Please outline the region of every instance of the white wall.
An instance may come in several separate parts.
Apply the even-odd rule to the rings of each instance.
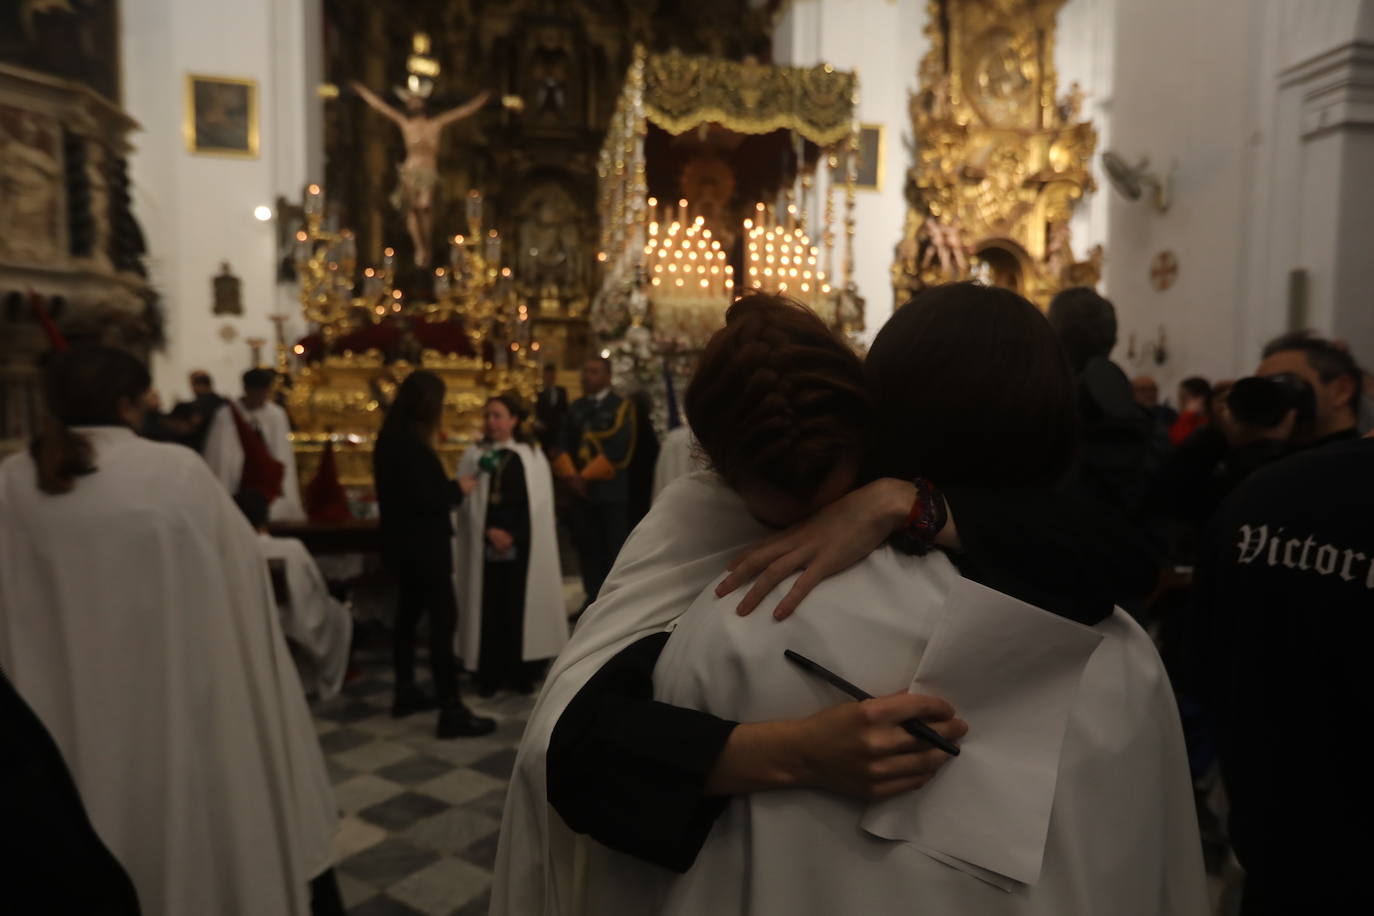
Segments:
[[[893,310],[893,297],[889,271],[902,231],[906,206],[902,188],[911,158],[906,143],[910,141],[911,125],[907,110],[907,93],[916,86],[916,70],[929,45],[924,34],[925,0],[798,0],[790,4],[774,35],[774,58],[777,63],[804,67],[827,62],[838,69],[857,71],[860,84],[858,118],[864,124],[883,124],[885,137],[882,187],[877,191],[859,190],[856,195],[855,282],[866,303],[867,336],[870,340]],[[836,188],[836,237],[842,240],[843,190]],[[812,206],[817,222],[823,210],[818,204]],[[820,203],[822,190],[818,184],[815,200]],[[834,267],[837,275],[841,264],[837,256]]]
[[[1173,206],[1166,215],[1125,200],[1103,183],[1107,214],[1107,293],[1117,306],[1122,331],[1115,357],[1131,373],[1150,372],[1167,395],[1186,374],[1230,378],[1253,370],[1264,342],[1289,328],[1288,281],[1290,270],[1307,270],[1309,299],[1303,326],[1347,339],[1361,360],[1374,363],[1374,183],[1368,179],[1374,171],[1374,45],[1351,45],[1358,38],[1374,40],[1374,2],[1354,0],[1100,0],[1114,7],[1112,88],[1102,124],[1111,147],[1130,161],[1147,155],[1155,167],[1173,166]],[[1152,340],[1164,325],[1171,355],[1164,367],[1126,356],[1129,336]],[[1164,248],[1175,252],[1180,266],[1177,283],[1165,292],[1150,287],[1149,261]]]
[[[276,226],[254,218],[254,207],[273,204],[278,193],[295,196],[306,179],[321,174],[306,163],[321,164],[318,105],[312,97],[319,80],[321,20],[319,0],[237,0],[234,4],[204,0],[126,0],[121,4],[124,107],[142,126],[130,164],[135,209],[148,239],[150,280],[161,294],[167,318],[168,349],[154,363],[155,382],[167,402],[188,395],[185,376],[194,367],[211,371],[222,394],[239,392],[238,377],[249,363],[248,337],[275,338],[269,317],[280,305],[295,319],[294,331],[301,328],[292,288],[279,289],[275,280]],[[261,143],[258,157],[250,160],[194,155],[187,151],[182,132],[187,76],[192,73],[256,79]],[[244,314],[240,317],[212,315],[212,278],[225,260],[241,279]],[[227,343],[218,333],[225,325],[235,328],[236,337]]]

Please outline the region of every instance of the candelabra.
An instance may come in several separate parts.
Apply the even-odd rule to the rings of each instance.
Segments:
[[[449,264],[434,271],[434,303],[415,303],[411,310],[446,321],[459,320],[479,356],[488,341],[492,346],[492,363],[502,368],[538,349],[537,341],[531,339],[529,310],[519,302],[510,267],[501,267],[502,240],[496,229],[482,230],[483,199],[479,191],[472,190],[465,201],[468,232],[449,239]],[[365,321],[377,323],[390,314],[403,312],[404,294],[396,286],[396,253],[387,246],[380,265],[363,268],[360,284],[355,279],[358,265],[356,239],[348,229],[337,230],[327,216],[322,188],[314,183],[306,189],[304,205],[305,223],[296,234],[295,263],[301,286],[300,298],[306,319],[319,327],[327,352],[342,335]]]
[[[825,271],[818,266],[819,253],[798,221],[795,205],[788,205],[788,216],[785,223],[779,223],[764,203],[757,203],[754,218],[745,220],[743,226],[746,231],[745,268],[749,287],[781,292],[806,304],[828,318],[833,318],[832,291]]]
[[[660,338],[684,338],[702,342],[716,328],[732,297],[734,285],[733,267],[727,263],[727,255],[701,216],[691,217],[688,212],[688,201],[679,200],[676,211],[665,212],[662,223],[656,218],[648,222],[642,273],[649,278],[655,329]],[[651,197],[647,202],[652,213],[656,211],[657,201]]]
[[[294,261],[300,285],[300,298],[305,318],[318,326],[327,349],[353,325],[355,313],[366,313],[374,322],[384,316],[388,309],[400,312],[402,293],[394,288],[395,250],[386,247],[381,268],[366,267],[359,295],[354,295],[357,264],[356,241],[351,231],[338,229],[325,218],[325,201],[322,189],[317,183],[306,188],[304,204],[305,223],[296,233]]]
[[[483,233],[482,216],[483,203],[481,193],[473,189],[466,199],[467,233],[454,235],[449,241],[448,267],[436,267],[434,280],[435,302],[431,309],[443,320],[459,317],[475,348],[481,353],[484,342],[491,341],[494,349],[493,362],[503,358],[495,352],[504,326],[516,322],[521,311],[527,323],[529,314],[518,303],[510,267],[501,267],[502,239],[494,228]]]

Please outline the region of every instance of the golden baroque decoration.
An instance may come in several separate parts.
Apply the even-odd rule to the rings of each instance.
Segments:
[[[805,68],[766,65],[751,59],[739,62],[672,52],[647,57],[644,68],[644,114],[654,123],[675,135],[712,122],[742,133],[760,134],[786,128],[823,147],[847,138],[853,128],[853,97],[858,88],[855,73],[838,71],[826,64]]]
[[[1054,56],[1055,18],[1065,0],[929,0],[927,30],[932,46],[919,67],[920,89],[909,97],[909,110],[916,142],[915,161],[907,175],[908,213],[891,274],[898,303],[924,287],[972,277],[1011,288],[1044,307],[1058,290],[1075,285],[1094,285],[1100,277],[1102,252],[1098,245],[1084,262],[1075,260],[1070,247],[1069,221],[1075,202],[1095,187],[1089,168],[1097,137],[1091,124],[1078,118],[1083,95],[1076,83],[1062,100],[1057,99]]]

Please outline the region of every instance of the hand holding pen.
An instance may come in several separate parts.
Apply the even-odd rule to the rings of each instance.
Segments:
[[[872,695],[812,660],[789,649],[784,651],[784,655],[788,661],[810,674],[824,680],[855,699],[861,701],[875,699]],[[952,756],[956,756],[960,753],[959,748],[918,718],[913,718],[901,723],[901,727],[913,737],[922,740]]]

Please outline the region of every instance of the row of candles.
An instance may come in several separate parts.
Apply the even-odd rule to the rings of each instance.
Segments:
[[[727,263],[727,255],[700,215],[692,219],[688,213],[688,202],[684,199],[678,202],[676,216],[670,211],[664,218],[673,217],[671,222],[650,221],[644,250],[646,271],[657,298],[727,299],[734,288],[733,267]],[[647,202],[651,209],[657,208],[657,200],[651,197]]]
[[[746,231],[745,268],[749,287],[771,290],[788,295],[813,307],[821,297],[828,295],[831,291],[825,272],[818,267],[818,251],[798,221],[796,204],[787,206],[788,217],[785,225],[777,222],[772,213],[763,203],[757,203],[754,218],[744,220],[743,227]]]

